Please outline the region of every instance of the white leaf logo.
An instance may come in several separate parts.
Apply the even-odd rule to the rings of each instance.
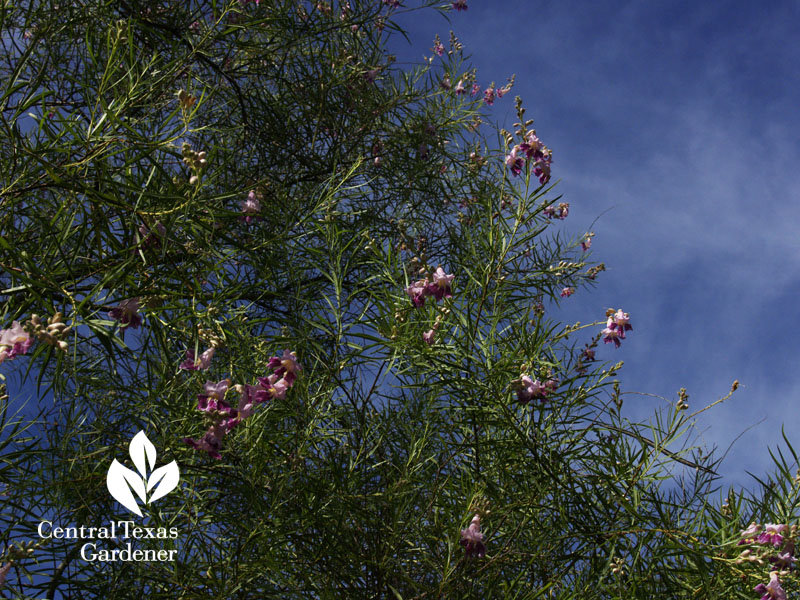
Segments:
[[[107,487],[112,496],[127,509],[141,517],[142,515],[132,489],[144,504],[148,504],[165,496],[177,487],[180,475],[176,460],[155,470],[157,452],[155,447],[146,436],[142,430],[131,441],[129,447],[130,456],[138,473],[124,466],[114,458],[107,475]],[[155,489],[149,500],[146,495]]]

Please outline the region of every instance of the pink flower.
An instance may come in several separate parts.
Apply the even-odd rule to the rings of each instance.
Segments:
[[[779,548],[783,542],[783,537],[780,533],[785,533],[788,529],[788,525],[784,524],[765,524],[765,531],[757,537],[757,543],[764,545],[772,544],[775,548]]]
[[[440,87],[445,90],[450,90],[451,88],[451,82],[449,76],[444,76],[444,77],[440,83]]]
[[[533,173],[539,180],[541,185],[546,184],[550,180],[551,176],[551,169],[549,161],[545,162],[538,161],[534,164]],[[566,218],[567,214],[565,212],[562,218]]]
[[[179,368],[186,370],[205,370],[209,368],[212,359],[215,353],[215,348],[211,347],[202,353],[198,359],[195,359],[194,351],[190,349],[186,351],[186,358],[183,363],[180,364]]]
[[[465,94],[466,90],[464,84],[463,79],[460,79],[454,89],[455,93],[459,95]]]
[[[560,297],[568,297],[572,295],[575,291],[575,289],[571,287],[564,287],[560,295],[562,296]]]
[[[767,585],[761,584],[757,585],[753,590],[757,593],[763,594],[760,600],[787,600],[787,596],[785,590],[783,589],[779,580],[777,571],[770,572],[770,581]]]
[[[472,519],[470,524],[467,529],[461,530],[461,535],[460,544],[465,547],[467,557],[474,557],[483,558],[486,552],[486,548],[484,542],[484,535],[480,530],[480,517],[476,514]]]
[[[279,377],[283,376],[289,386],[293,385],[296,378],[296,374],[302,370],[301,366],[298,362],[295,352],[291,352],[285,349],[281,357],[274,357],[270,358],[269,363],[270,368],[273,368],[275,375]]]
[[[434,296],[436,300],[440,300],[444,297],[452,298],[451,285],[454,278],[454,274],[447,275],[441,267],[438,267],[433,274],[433,282],[428,284],[426,289],[430,295]]]
[[[439,56],[443,56],[445,50],[443,45],[440,40],[438,34],[435,38],[433,47],[433,51]]]
[[[406,288],[406,293],[411,299],[413,306],[418,308],[424,305],[426,296],[428,295],[427,287],[428,283],[427,280],[419,280]]]
[[[494,104],[495,94],[495,89],[493,85],[484,90],[484,102],[490,106]]]
[[[248,195],[247,199],[241,201],[241,210],[243,215],[239,218],[249,224],[255,217],[253,216],[261,210],[261,206],[259,198],[255,191],[250,191]]]
[[[591,247],[592,241],[591,237],[587,236],[584,241],[581,242],[581,247],[583,252],[586,252]]]
[[[540,380],[534,380],[528,376],[522,376],[518,385],[520,386],[517,392],[518,402],[527,403],[534,399],[545,400],[548,390],[547,384],[543,384]]]
[[[606,328],[601,332],[605,339],[604,340],[605,343],[614,343],[617,348],[621,345],[621,339],[625,339],[625,332],[631,330],[630,319],[629,315],[620,309],[615,312],[610,312],[608,319]]]
[[[474,97],[479,93],[481,88],[480,88],[479,84],[475,83],[472,84],[471,92],[471,96]]]
[[[422,334],[422,337],[425,342],[429,345],[433,345],[435,341],[435,339],[436,329],[431,329],[426,332]]]
[[[33,343],[33,338],[26,332],[18,321],[13,321],[11,328],[0,330],[0,363],[6,360],[13,360],[18,354],[26,354]]]
[[[542,212],[546,217],[551,218],[557,218],[563,220],[568,216],[569,212],[569,203],[559,203],[558,207],[551,205],[544,208]]]
[[[198,451],[206,451],[213,459],[221,459],[220,451],[222,446],[222,440],[227,432],[223,425],[218,423],[212,425],[200,440],[196,440],[192,438],[184,438],[183,441]]]
[[[208,397],[222,400],[224,397],[230,385],[230,379],[225,379],[215,383],[208,381],[204,384],[204,392]]]
[[[607,327],[601,332],[604,337],[604,343],[614,343],[615,347],[619,348],[621,344],[620,338],[619,331],[612,329]]]
[[[260,385],[266,392],[266,399],[276,399],[281,400],[285,399],[288,390],[291,384],[290,385],[286,379],[279,379],[279,375],[275,374],[266,377],[262,377],[258,378]]]
[[[209,413],[213,415],[218,415],[224,417],[236,417],[235,412],[227,402],[219,398],[202,395],[198,395],[198,401],[197,410],[203,412]]]
[[[744,538],[751,537],[753,536],[761,530],[761,525],[754,522],[749,525],[749,527],[741,532],[740,536]]]
[[[525,135],[525,141],[519,146],[525,153],[527,158],[536,160],[546,157],[545,152],[547,149],[542,143],[536,134],[535,130],[530,130]]]
[[[582,354],[583,358],[584,358],[589,361],[594,361],[595,359],[595,350],[588,347],[588,346],[583,349]]]
[[[511,171],[514,176],[518,176],[521,172],[524,165],[524,160],[520,157],[516,156],[521,146],[515,145],[506,157],[505,162],[506,165]]]
[[[781,569],[788,569],[792,568],[797,559],[788,551],[782,553],[778,553],[776,557],[771,557],[770,560],[772,562]]]
[[[135,329],[139,327],[142,321],[141,317],[138,313],[139,307],[139,302],[138,298],[133,298],[121,302],[118,306],[111,309],[108,313],[109,317],[120,322],[122,327],[129,327]]]
[[[464,11],[468,9],[467,2],[467,0],[454,0],[452,3],[452,8],[457,11]]]
[[[609,318],[607,325],[610,328],[621,330],[620,337],[624,339],[625,337],[624,331],[632,330],[632,326],[630,324],[630,317],[620,309]],[[767,528],[774,527],[771,525],[767,525]]]
[[[520,149],[524,151],[528,160],[533,160],[534,164],[533,173],[538,177],[541,184],[543,185],[549,181],[551,174],[552,151],[542,144],[540,139],[536,135],[535,129],[526,133],[524,142],[520,145]]]
[[[267,395],[263,389],[257,386],[247,385],[242,386],[236,386],[241,389],[240,399],[238,405],[237,411],[240,418],[247,418],[252,415],[255,405],[262,403],[267,400]]]
[[[401,4],[400,0],[383,0],[383,3],[391,8],[397,8],[401,6]]]

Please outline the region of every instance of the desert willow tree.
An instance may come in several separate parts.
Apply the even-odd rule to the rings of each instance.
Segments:
[[[787,521],[734,493],[724,512],[706,499],[714,480],[713,459],[685,453],[690,426],[684,398],[646,425],[625,420],[615,378],[632,324],[623,310],[599,308],[591,327],[565,326],[555,320],[557,305],[603,270],[588,261],[589,235],[562,233],[569,209],[550,188],[551,155],[512,98],[505,74],[480,74],[465,64],[457,37],[437,38],[424,64],[400,67],[388,50],[399,44],[395,16],[408,9],[399,2],[176,2],[4,2],[2,21],[0,280],[2,303],[0,358],[8,392],[3,401],[1,594],[18,598],[485,598],[750,597],[765,567],[734,562],[745,505],[756,520]],[[498,131],[480,123],[499,110],[519,116],[513,131]],[[467,2],[417,8],[457,16]]]

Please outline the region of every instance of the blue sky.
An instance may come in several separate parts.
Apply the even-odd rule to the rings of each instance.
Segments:
[[[596,290],[582,290],[564,303],[565,321],[600,319],[608,307],[622,308],[631,315],[634,331],[620,349],[601,348],[599,358],[624,361],[623,388],[676,399],[678,389],[686,386],[692,411],[726,394],[735,378],[742,387],[725,403],[698,417],[703,440],[724,450],[743,431],[760,421],[737,441],[722,468],[725,484],[748,484],[746,470],[761,475],[772,466],[767,447],[779,443],[782,423],[790,441],[800,447],[798,410],[800,381],[794,337],[800,317],[800,257],[796,241],[800,232],[800,77],[800,46],[797,42],[800,3],[772,2],[757,6],[746,2],[535,2],[470,0],[468,12],[449,12],[450,23],[426,11],[403,19],[419,57],[429,52],[436,32],[446,41],[451,28],[461,40],[482,84],[518,76],[512,95],[521,95],[541,139],[554,150],[553,177],[572,210],[562,226],[569,233],[594,230],[593,259],[607,263]],[[647,396],[627,395],[628,415],[643,415],[663,401]],[[492,108],[495,119],[510,129],[515,119],[512,99],[505,97]]]

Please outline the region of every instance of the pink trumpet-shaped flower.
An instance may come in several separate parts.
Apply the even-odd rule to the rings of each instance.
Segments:
[[[747,529],[743,530],[739,535],[743,538],[750,538],[754,536],[761,531],[761,525],[754,522],[749,525]]]
[[[617,348],[621,345],[621,340],[625,338],[625,332],[633,329],[629,322],[631,317],[620,309],[613,313],[610,309],[606,328],[601,332],[604,337],[604,343],[614,343]]]
[[[476,514],[472,519],[470,524],[467,529],[461,530],[461,535],[460,544],[465,547],[466,557],[474,557],[483,558],[486,553],[486,548],[484,542],[484,535],[480,529],[480,517]]]
[[[770,581],[767,585],[761,584],[757,585],[754,589],[755,592],[762,594],[761,600],[787,600],[787,596],[785,591],[782,587],[779,579],[777,570],[770,573]]]
[[[237,410],[240,418],[248,418],[252,416],[255,405],[264,402],[266,399],[266,395],[260,387],[249,385],[242,386],[238,386],[241,390],[240,398]],[[257,395],[260,390],[262,393],[261,400],[259,400]]]
[[[524,161],[522,157],[516,156],[520,148],[518,145],[513,147],[505,159],[505,163],[514,176],[518,176],[521,172],[524,165]]]
[[[221,400],[223,399],[230,385],[230,379],[225,379],[215,383],[208,381],[204,384],[204,392],[209,397]]]
[[[135,329],[141,325],[142,319],[138,313],[139,307],[139,298],[132,298],[121,302],[118,306],[112,308],[108,313],[109,317],[120,322],[122,327],[129,327]]]
[[[276,399],[281,400],[285,399],[288,390],[290,385],[286,379],[281,379],[276,373],[267,377],[262,377],[258,378],[260,385],[266,392],[266,399]]]
[[[13,321],[11,328],[0,330],[0,363],[6,360],[11,360],[20,354],[26,354],[33,343],[33,338],[26,332],[18,321]]]
[[[440,300],[444,297],[452,298],[451,285],[454,278],[454,274],[446,274],[442,267],[438,267],[433,274],[433,282],[428,284],[426,288],[429,294]]]
[[[406,292],[412,302],[413,306],[418,308],[424,305],[427,294],[427,286],[428,282],[425,280],[419,280],[406,288]]]
[[[248,195],[247,199],[241,201],[241,210],[243,214],[240,218],[248,224],[258,217],[255,216],[261,209],[261,206],[259,198],[255,191],[250,191]]]
[[[222,440],[227,431],[222,424],[213,424],[199,441],[192,438],[184,438],[183,441],[198,451],[206,451],[213,459],[221,459],[220,451],[222,446]]]
[[[779,548],[783,542],[783,537],[780,533],[785,533],[788,529],[788,525],[784,524],[765,524],[765,531],[758,536],[756,541],[760,544],[765,545],[772,544],[775,548]]]
[[[276,376],[284,378],[289,386],[293,384],[296,378],[296,374],[302,370],[302,368],[298,361],[295,353],[285,349],[281,357],[271,357],[268,363],[271,369],[272,367]]]

